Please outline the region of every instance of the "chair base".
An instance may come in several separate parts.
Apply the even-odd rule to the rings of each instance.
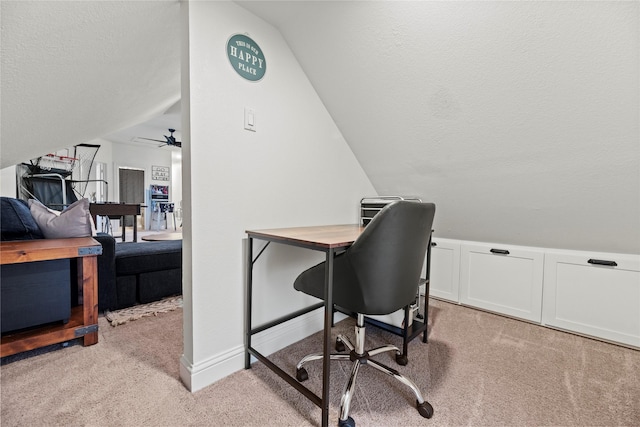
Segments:
[[[398,359],[402,354],[396,346],[388,345],[376,348],[368,351],[364,351],[364,343],[365,331],[363,315],[358,314],[355,330],[356,336],[356,342],[355,347],[348,338],[343,335],[338,336],[336,342],[336,351],[343,351],[349,349],[349,354],[330,354],[330,360],[352,361],[352,370],[348,381],[345,387],[341,398],[339,423],[339,427],[355,427],[355,422],[349,415],[350,405],[355,387],[355,381],[360,367],[366,365],[393,377],[410,388],[416,397],[416,406],[420,415],[426,418],[431,418],[433,414],[433,408],[423,397],[419,389],[414,382],[402,375],[398,371],[370,358],[386,351],[396,351],[396,360],[402,365]],[[296,366],[296,379],[301,382],[308,379],[308,374],[303,365],[308,362],[322,359],[322,352],[305,356]]]

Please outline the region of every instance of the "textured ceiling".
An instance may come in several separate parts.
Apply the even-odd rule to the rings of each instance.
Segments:
[[[111,2],[89,1],[4,1],[0,2],[1,24],[1,85],[2,91],[1,166],[6,167],[44,154],[43,147],[51,151],[89,141],[144,122],[161,114],[180,99],[180,62],[179,1],[123,1]],[[162,137],[163,132],[159,129],[157,134],[139,135],[154,138]]]
[[[640,78],[639,2],[580,2],[298,1],[288,2],[236,1],[241,6],[277,26],[379,194],[415,195],[437,203],[436,235],[470,240],[503,242],[548,247],[640,252]]]
[[[640,251],[639,37],[640,9],[638,2],[480,2],[382,1],[235,1],[243,7],[278,28],[379,194],[415,195],[437,203],[436,235],[482,241],[499,241],[547,247],[594,249],[636,253]],[[136,136],[161,139],[170,125],[179,130],[180,68],[179,0],[104,2],[38,1],[0,1],[2,30],[1,39],[1,167],[41,155],[44,146],[50,151],[99,138],[128,142]]]

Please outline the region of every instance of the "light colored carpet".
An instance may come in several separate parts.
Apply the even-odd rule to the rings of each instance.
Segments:
[[[429,318],[432,326],[428,345],[415,340],[409,344],[409,364],[404,367],[395,365],[392,354],[382,354],[375,357],[413,378],[435,409],[433,419],[424,419],[416,411],[412,394],[403,386],[369,368],[359,373],[351,414],[359,426],[640,426],[640,352],[439,301],[431,301]],[[0,369],[1,391],[1,421],[3,426],[114,426],[294,426],[319,425],[320,410],[259,362],[252,369],[239,371],[196,393],[189,393],[179,381],[179,358],[182,352],[182,308],[112,328],[101,317],[99,344],[89,347],[75,346],[6,364]],[[299,357],[321,349],[321,334],[315,334],[273,355],[272,359],[293,375]],[[348,373],[348,364],[336,362],[332,364],[330,425],[336,425],[341,390]],[[399,338],[371,327],[366,329],[369,347],[386,342],[400,343]],[[309,365],[308,387],[319,393],[321,384],[321,368],[318,362]],[[352,333],[353,321],[349,319],[337,324],[332,334]]]
[[[152,316],[156,316],[160,313],[164,313],[181,308],[183,303],[182,296],[173,296],[154,302],[145,304],[141,304],[131,307],[113,311],[105,310],[104,316],[109,323],[113,326],[121,325],[130,321],[137,320],[143,317]]]

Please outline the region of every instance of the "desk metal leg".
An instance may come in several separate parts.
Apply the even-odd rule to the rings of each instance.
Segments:
[[[335,250],[331,247],[326,253],[325,277],[324,310],[323,380],[322,399],[302,385],[294,378],[274,364],[261,354],[251,347],[251,335],[317,309],[321,303],[304,309],[292,314],[257,327],[254,331],[252,327],[252,281],[253,265],[267,247],[270,242],[265,245],[254,260],[253,255],[253,238],[249,237],[247,241],[246,256],[246,282],[245,305],[245,369],[251,369],[250,359],[252,354],[282,378],[321,408],[322,414],[322,426],[327,427],[329,418],[331,333],[333,317],[333,277]]]
[[[253,238],[249,237],[246,250],[247,251],[246,264],[246,281],[245,308],[245,369],[250,369],[250,356],[249,349],[251,346],[251,323],[252,301],[252,281],[253,259]]]
[[[333,320],[333,304],[332,300],[333,288],[333,275],[334,249],[330,248],[327,252],[326,256],[325,271],[325,293],[324,295],[325,305],[323,360],[323,377],[322,404],[321,408],[322,412],[322,427],[328,426],[330,394],[330,362],[331,340],[331,332]]]
[[[426,343],[428,342],[428,331],[429,309],[430,282],[431,256],[432,247],[436,245],[432,240],[433,229],[429,238],[429,242],[427,247],[426,268],[426,276],[424,302],[424,321],[425,329],[423,335],[423,342]]]

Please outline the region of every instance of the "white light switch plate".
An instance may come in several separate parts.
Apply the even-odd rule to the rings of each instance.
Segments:
[[[256,116],[255,111],[253,108],[245,107],[244,112],[244,129],[255,132],[256,130]]]

